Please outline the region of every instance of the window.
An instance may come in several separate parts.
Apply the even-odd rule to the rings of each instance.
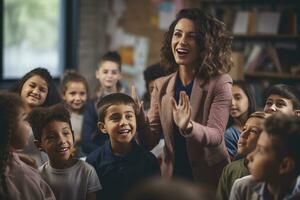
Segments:
[[[67,55],[66,48],[67,50],[66,33],[72,33],[68,28],[73,28],[69,26],[65,26],[67,23],[74,24],[70,22],[73,17],[69,10],[74,6],[66,5],[66,1],[62,0],[2,0],[2,16],[3,20],[2,39],[3,43],[2,52],[2,75],[1,80],[18,79],[33,68],[40,67],[47,68],[54,77],[58,77],[63,71],[66,64]],[[70,17],[66,15],[70,13]],[[69,22],[66,21],[66,19],[70,20]]]

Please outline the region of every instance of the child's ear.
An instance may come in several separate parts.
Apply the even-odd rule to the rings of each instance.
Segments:
[[[294,110],[295,115],[299,117],[300,117],[300,110],[298,109],[299,110]]]
[[[44,150],[41,145],[41,142],[38,140],[34,140],[34,143],[36,147],[37,147],[39,151],[44,151]]]
[[[279,174],[284,174],[292,172],[295,168],[295,162],[291,157],[287,156],[283,158],[279,167]]]
[[[96,79],[99,79],[99,68],[97,68],[95,72],[95,75]]]
[[[105,124],[102,122],[98,122],[98,125],[97,123],[99,130],[103,133],[107,133],[107,131],[105,127]]]
[[[118,79],[119,81],[122,80],[122,74],[123,73],[119,72],[119,76]]]

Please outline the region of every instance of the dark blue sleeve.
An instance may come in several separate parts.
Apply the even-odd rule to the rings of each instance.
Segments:
[[[237,143],[239,139],[240,133],[235,129],[231,127],[229,127],[225,132],[224,136],[225,142],[227,149],[228,152],[231,157],[234,157],[237,153]]]
[[[101,134],[98,130],[97,124],[98,122],[98,117],[97,112],[95,107],[95,103],[93,100],[89,100],[86,104],[83,118],[83,122],[81,136],[81,144],[83,151],[87,154],[91,153],[93,151],[103,144],[108,138],[107,135]]]

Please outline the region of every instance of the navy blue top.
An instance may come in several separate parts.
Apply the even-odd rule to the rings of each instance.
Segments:
[[[132,150],[127,156],[122,156],[114,155],[112,151],[111,146],[108,140],[104,145],[93,152],[87,157],[86,161],[94,167],[96,171],[103,189],[97,193],[97,199],[107,199],[111,200],[116,199],[120,199],[129,189],[135,185],[140,181],[152,176],[160,175],[160,168],[157,160],[155,156],[140,146],[134,141],[132,141]]]
[[[88,100],[85,106],[85,110],[83,116],[83,120],[80,144],[84,153],[88,154],[92,152],[101,146],[109,139],[108,134],[104,134],[100,132],[97,126],[98,120],[98,115],[96,109],[96,101],[98,100]]]
[[[175,159],[174,170],[173,175],[179,177],[191,180],[193,179],[192,172],[187,154],[186,145],[186,140],[180,133],[178,127],[174,124],[173,133],[174,131]],[[185,91],[188,96],[190,97],[191,95],[193,84],[194,81],[192,81],[186,86],[183,85],[179,77],[179,75],[177,75],[175,85],[175,97],[174,97],[178,105],[181,90],[182,91]]]

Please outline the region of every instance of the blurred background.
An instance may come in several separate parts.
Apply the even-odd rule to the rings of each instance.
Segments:
[[[233,50],[232,57],[234,65],[230,75],[235,79],[245,79],[252,83],[257,93],[257,103],[261,105],[265,89],[275,83],[285,83],[295,85],[299,88],[300,82],[300,0],[273,1],[269,0],[252,1],[248,0],[0,0],[0,41],[1,45],[0,52],[0,89],[7,88],[27,72],[36,67],[46,67],[58,81],[65,69],[76,69],[87,78],[92,89],[96,82],[95,73],[98,59],[109,50],[116,50],[120,52],[123,63],[122,69],[125,85],[136,84],[139,95],[142,95],[145,89],[142,72],[148,66],[160,61],[160,51],[164,34],[178,10],[187,7],[196,7],[201,8],[223,21],[233,36]]]

